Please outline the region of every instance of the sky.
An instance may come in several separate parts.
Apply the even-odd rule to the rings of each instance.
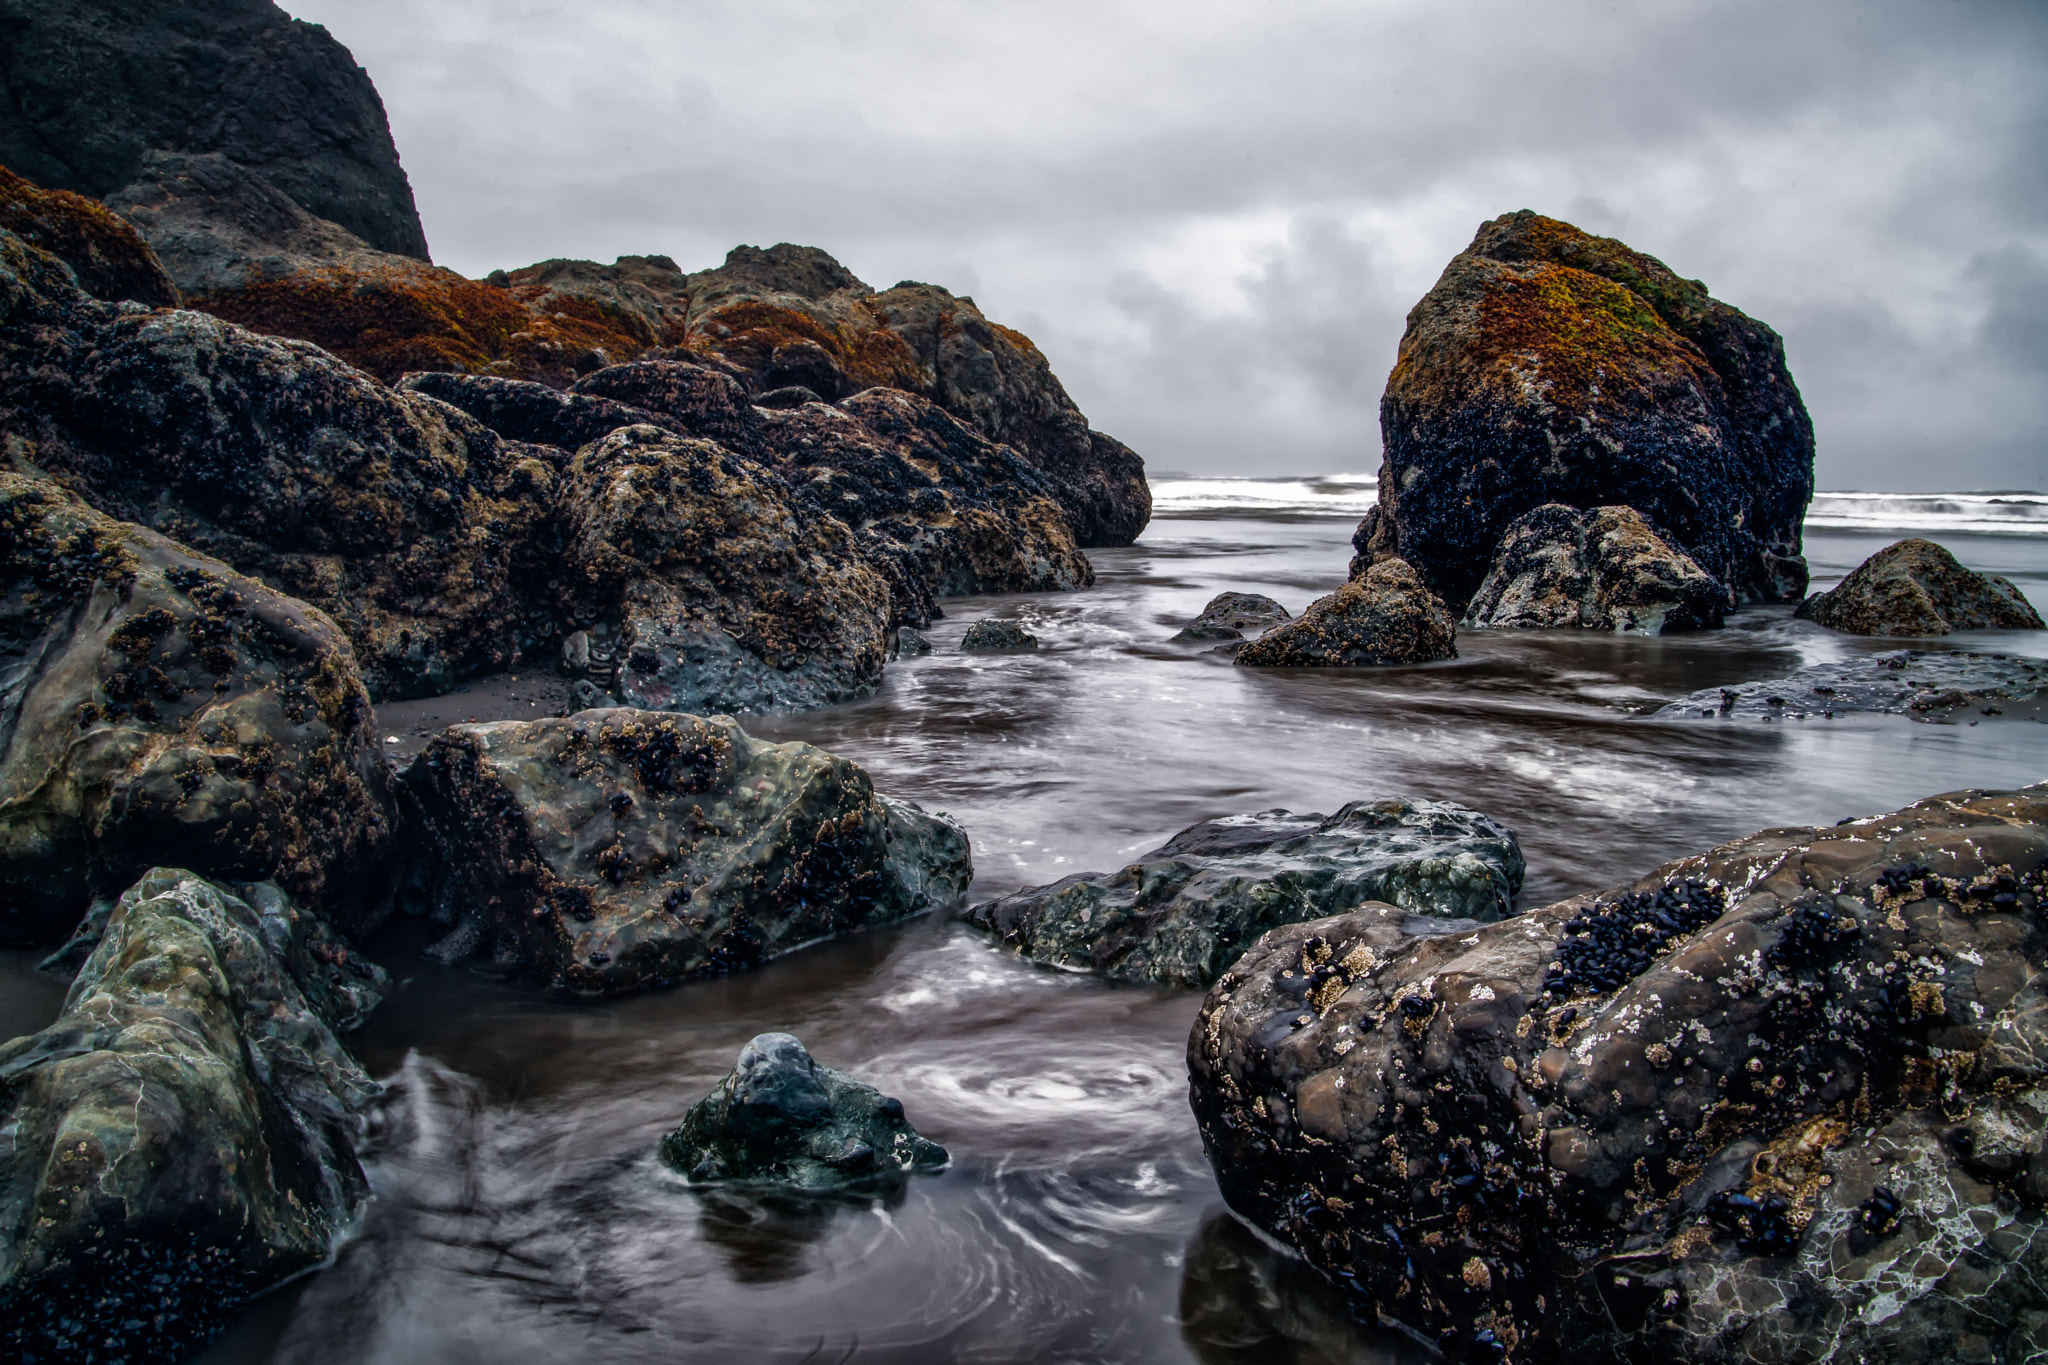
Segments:
[[[1485,219],[1525,206],[1626,241],[1778,330],[1817,428],[1819,485],[1836,489],[2048,489],[2048,2],[1952,0],[1379,1],[1043,0],[284,0],[348,46],[379,87],[436,261],[473,276],[546,258],[661,253],[699,270],[739,243],[819,245],[878,289],[908,278],[944,285],[1036,340],[1091,423],[1135,447],[1153,470],[1265,476],[1378,468],[1377,404],[1410,308]]]

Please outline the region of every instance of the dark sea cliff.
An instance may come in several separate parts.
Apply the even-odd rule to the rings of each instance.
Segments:
[[[266,1295],[201,1360],[309,1362],[617,1360],[1385,1360],[1423,1356],[1419,1346],[1355,1323],[1312,1272],[1267,1247],[1224,1212],[1188,1108],[1184,1046],[1200,997],[1063,974],[1027,964],[943,914],[812,948],[749,973],[591,1004],[419,959],[434,931],[400,917],[369,944],[405,985],[352,1042],[386,1090],[364,1158],[377,1197],[332,1266]],[[1460,800],[1516,828],[1530,864],[1521,906],[1542,905],[1772,824],[1831,824],[1962,786],[2019,787],[2048,771],[2048,726],[2024,708],[1936,723],[1879,715],[1777,721],[1650,718],[1669,699],[1893,646],[1793,621],[1788,607],[1745,608],[1723,631],[1645,639],[1570,632],[1462,632],[1455,661],[1363,672],[1249,670],[1170,636],[1220,590],[1268,593],[1295,611],[1342,580],[1355,509],[1316,502],[1367,495],[1327,482],[1274,493],[1267,508],[1161,479],[1161,514],[1136,546],[1092,551],[1098,585],[1082,592],[947,601],[932,655],[892,663],[878,696],[820,712],[748,721],[762,738],[809,740],[861,763],[884,790],[952,813],[974,838],[977,898],[1125,862],[1197,819],[1276,807],[1328,811],[1350,799],[1396,795]],[[818,1058],[899,1096],[919,1130],[951,1150],[952,1166],[876,1200],[694,1192],[654,1161],[654,1141],[723,1074],[746,1039],[769,1029],[798,1034]],[[1919,529],[2048,605],[2048,539],[1918,500],[1862,524],[1809,523],[1807,547],[1821,589],[1897,535]],[[400,757],[436,722],[541,710],[554,684],[528,676],[379,715]],[[62,989],[13,952],[0,967],[0,1035],[38,1028],[55,1014]],[[1037,652],[974,656],[953,650],[969,623],[988,615],[1015,618],[1044,642]],[[1955,648],[2048,655],[2039,633],[1954,635]]]

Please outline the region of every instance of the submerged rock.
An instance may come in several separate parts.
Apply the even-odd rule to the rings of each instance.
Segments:
[[[1352,802],[1330,816],[1272,811],[1199,823],[1115,874],[1080,874],[972,907],[966,918],[1035,961],[1126,979],[1189,987],[1209,985],[1258,936],[1279,925],[1325,916],[1370,901],[1391,903],[1405,912],[1477,924],[1506,916],[1522,884],[1524,861],[1514,832],[1485,816],[1450,802],[1383,800]]]
[[[920,1136],[906,1120],[902,1103],[844,1073],[818,1066],[799,1040],[785,1032],[758,1035],[741,1051],[736,1066],[711,1094],[690,1109],[679,1127],[662,1138],[657,1151],[662,1161],[695,1184],[776,1184],[807,1191],[822,1191],[888,1181],[911,1172],[939,1169],[950,1160],[945,1148]]]
[[[482,953],[499,968],[524,968],[578,992],[616,992],[752,966],[823,938],[903,918],[954,900],[972,877],[967,837],[950,819],[875,793],[861,768],[804,743],[769,744],[751,738],[731,720],[610,708],[557,719],[454,726],[432,741],[404,776],[418,814],[423,908],[452,932],[431,954],[451,963]]]
[[[1806,598],[1795,614],[1829,628],[1859,635],[1926,637],[1944,635],[1956,630],[2037,630],[2048,628],[2021,592],[2007,578],[1964,568],[1944,546],[1913,537],[1879,550],[1829,591]]]
[[[342,945],[322,923],[269,885],[237,894],[182,870],[157,868],[120,896],[51,1027],[0,1047],[0,1342],[16,1360],[182,1361],[258,1293],[327,1259],[369,1193],[353,1150],[375,1085],[334,1036],[389,991],[389,977]]]
[[[1959,1336],[2004,1323],[2005,1340],[1979,1358],[2019,1360],[2048,1346],[2039,1287],[2048,1263],[2048,1165],[2039,1116],[2048,1106],[2048,1035],[2038,966],[2048,953],[2048,786],[2007,793],[1962,792],[1828,829],[1773,829],[1662,867],[1633,884],[1445,935],[1380,905],[1270,932],[1215,984],[1189,1037],[1192,1103],[1226,1200],[1257,1228],[1295,1248],[1361,1304],[1438,1340],[1454,1358],[1534,1361],[1952,1360]]]
[[[1013,621],[985,617],[971,624],[963,635],[959,646],[962,652],[995,652],[1038,648],[1040,641]]]
[[[1657,709],[1656,717],[1676,719],[1706,717],[1792,719],[1860,712],[1903,714],[1919,720],[1941,720],[1983,709],[1987,704],[2038,702],[2048,691],[2048,661],[1998,654],[1896,650],[1810,666],[1783,678],[1701,690]]]
[[[1380,502],[1354,538],[1364,564],[1400,555],[1455,608],[1463,611],[1482,582],[1510,523],[1543,504],[1635,507],[1740,601],[1796,601],[1808,578],[1801,550],[1802,517],[1813,488],[1814,433],[1774,332],[1643,253],[1525,210],[1487,222],[1412,312],[1380,407],[1386,456],[1377,481]]]
[[[1553,502],[1523,515],[1507,527],[1490,571],[1470,602],[1463,625],[1475,628],[1580,628],[1649,635],[1719,626],[1730,603],[1730,593],[1689,556],[1672,548],[1633,507],[1605,506],[1584,511]]]
[[[898,627],[895,643],[892,648],[892,655],[899,657],[911,657],[927,655],[933,652],[933,647],[930,641],[915,629],[909,626]]]
[[[1254,637],[1272,627],[1284,624],[1292,619],[1286,608],[1271,598],[1256,594],[1225,592],[1211,599],[1200,614],[1172,638],[1176,640],[1199,641],[1244,639],[1248,631]]]
[[[1429,590],[1404,560],[1382,559],[1334,593],[1312,603],[1298,619],[1272,629],[1238,649],[1234,659],[1238,665],[1270,667],[1351,667],[1418,662],[1455,657],[1456,623],[1441,599]]]
[[[374,734],[369,701],[345,636],[324,614],[153,533],[100,515],[48,481],[0,472],[0,943],[33,944],[62,939],[94,896],[115,895],[154,863],[178,861],[208,876],[279,880],[298,898],[352,931],[366,927],[388,902],[395,868],[396,798]]]

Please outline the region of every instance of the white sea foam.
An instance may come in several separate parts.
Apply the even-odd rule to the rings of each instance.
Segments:
[[[1815,493],[1805,522],[1809,530],[1948,533],[2048,536],[2048,494],[2029,492],[1954,492],[1928,493],[1830,492]],[[1165,475],[1151,482],[1155,515],[1164,517],[1263,514],[1361,516],[1376,503],[1376,479],[1370,474],[1347,473],[1262,479]]]

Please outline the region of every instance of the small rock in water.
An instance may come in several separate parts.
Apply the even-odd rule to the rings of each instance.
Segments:
[[[1038,648],[1039,640],[1011,621],[986,618],[972,624],[962,638],[960,648],[962,652],[991,652]]]
[[[1362,576],[1309,606],[1298,619],[1271,630],[1238,651],[1234,661],[1241,666],[1300,667],[1353,667],[1417,662],[1456,657],[1456,623],[1442,600],[1428,589],[1404,560],[1389,557],[1373,564]]]
[[[1946,548],[1922,538],[1908,538],[1875,553],[1831,590],[1808,597],[1795,614],[1832,629],[1858,635],[1921,637],[1945,635],[1954,630],[1997,629],[2044,629],[2042,618],[2009,579],[1963,567]]]
[[[2048,662],[2001,654],[1897,650],[1808,667],[1783,678],[1697,691],[1658,709],[1657,718],[1739,717],[1802,718],[1810,713],[1830,716],[1850,712],[1905,714],[1917,720],[1943,720],[1959,710],[1989,702],[2031,701],[2048,692]]]
[[[1226,591],[1213,598],[1198,616],[1172,638],[1183,641],[1236,640],[1245,638],[1247,632],[1255,636],[1275,626],[1283,625],[1292,619],[1286,608],[1273,599],[1261,595]]]
[[[926,655],[932,653],[932,646],[929,640],[912,626],[901,626],[898,630],[893,653],[900,657],[910,657]]]
[[[942,1168],[950,1158],[943,1147],[920,1136],[906,1120],[901,1102],[846,1074],[819,1066],[797,1038],[783,1032],[757,1035],[741,1052],[734,1070],[686,1114],[680,1126],[662,1139],[657,1152],[663,1162],[696,1184],[753,1183],[786,1185],[809,1191],[830,1190]]]

